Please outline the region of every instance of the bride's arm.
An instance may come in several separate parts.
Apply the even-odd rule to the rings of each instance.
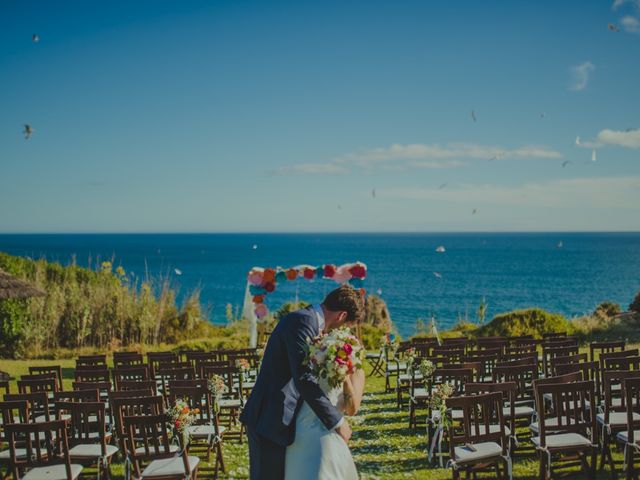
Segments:
[[[359,410],[364,391],[365,381],[365,376],[364,369],[359,369],[352,374],[346,377],[343,388],[342,411],[347,415],[351,416],[356,414]]]

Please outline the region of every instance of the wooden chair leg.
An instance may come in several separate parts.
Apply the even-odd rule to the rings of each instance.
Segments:
[[[540,450],[539,454],[540,458],[539,465],[539,480],[546,480],[546,454]]]

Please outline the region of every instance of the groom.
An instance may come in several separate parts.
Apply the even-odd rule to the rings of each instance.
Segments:
[[[323,392],[316,379],[303,364],[307,349],[307,340],[338,327],[360,322],[364,315],[364,306],[361,294],[349,285],[343,285],[328,294],[322,304],[312,306],[289,314],[282,318],[272,333],[266,346],[261,368],[254,387],[239,420],[246,426],[249,442],[251,480],[284,479],[286,447],[294,441],[296,415],[304,400],[328,430],[335,430],[347,443],[351,436],[351,427]]]

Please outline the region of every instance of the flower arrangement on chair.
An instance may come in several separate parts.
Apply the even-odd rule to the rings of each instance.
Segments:
[[[179,435],[182,442],[182,447],[185,448],[189,440],[189,428],[195,421],[197,415],[201,412],[196,408],[192,410],[185,401],[181,399],[177,399],[174,405],[169,409],[168,414],[173,428],[177,435]]]
[[[212,375],[207,381],[207,385],[208,389],[211,394],[213,402],[213,406],[212,407],[215,414],[219,413],[219,402],[224,394],[228,393],[228,388],[226,384],[225,380],[222,376],[218,375]]]

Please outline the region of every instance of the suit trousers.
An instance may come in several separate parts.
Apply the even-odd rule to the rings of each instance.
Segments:
[[[246,426],[249,446],[250,476],[250,480],[283,480],[285,475],[285,463],[286,447],[275,443],[256,432],[253,427]]]

